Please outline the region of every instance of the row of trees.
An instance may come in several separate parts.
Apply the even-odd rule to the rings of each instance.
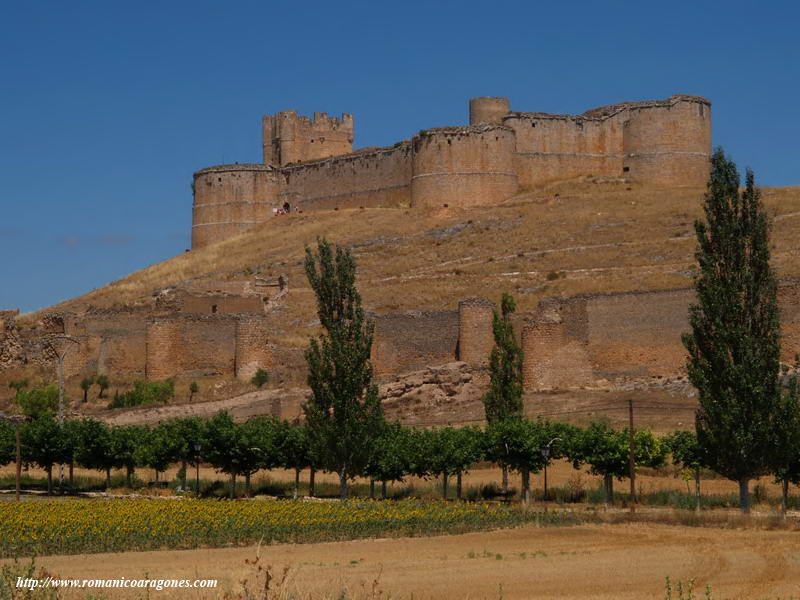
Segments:
[[[258,471],[282,468],[295,470],[295,494],[298,490],[300,471],[307,469],[313,474],[316,469],[325,469],[326,459],[314,457],[311,445],[311,428],[261,416],[237,425],[224,411],[209,419],[181,418],[154,426],[134,425],[110,426],[93,419],[67,421],[62,425],[51,415],[44,415],[21,425],[22,461],[27,465],[37,465],[48,473],[48,493],[53,491],[53,469],[58,464],[70,465],[70,479],[74,465],[103,472],[109,485],[112,469],[123,469],[129,486],[137,468],[146,467],[155,470],[155,480],[173,464],[180,464],[179,477],[185,489],[187,467],[207,463],[231,478],[231,493],[235,487],[237,477],[243,477],[248,495],[252,475]],[[481,461],[493,461],[506,472],[513,471],[521,475],[521,495],[526,502],[530,496],[530,474],[539,472],[555,459],[567,459],[577,468],[587,465],[592,473],[604,477],[607,500],[612,501],[612,481],[627,476],[629,443],[628,433],[599,422],[584,428],[565,424],[511,418],[495,422],[484,429],[473,427],[422,429],[404,427],[397,423],[384,423],[369,458],[362,469],[351,474],[382,484],[382,496],[386,496],[387,482],[400,482],[409,476],[440,479],[446,497],[452,477],[456,479],[456,497],[462,498],[461,477]],[[655,437],[648,430],[636,432],[637,466],[656,467],[663,466],[671,448],[676,462],[694,465],[673,438],[696,446],[693,436],[685,431],[664,440]],[[2,423],[0,427],[0,464],[7,464],[15,459],[14,430],[10,424]]]

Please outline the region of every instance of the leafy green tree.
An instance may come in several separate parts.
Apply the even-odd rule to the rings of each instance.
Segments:
[[[110,383],[109,378],[105,375],[99,375],[95,378],[95,382],[99,388],[99,392],[98,397],[102,399],[104,396],[104,392],[110,387]]]
[[[296,425],[294,426],[284,423],[281,441],[281,446],[282,466],[288,469],[293,469],[295,472],[293,495],[296,499],[299,495],[300,474],[303,469],[308,468],[313,468],[313,460],[309,443],[308,433],[305,427]]]
[[[52,495],[53,488],[52,481],[52,473],[53,465],[68,461],[65,457],[67,451],[62,434],[62,429],[58,422],[50,415],[45,414],[24,424],[21,433],[22,453],[23,461],[28,464],[35,463],[47,472],[47,495]]]
[[[259,388],[263,387],[269,380],[269,375],[267,371],[261,368],[259,368],[250,380],[251,384]]]
[[[36,419],[43,416],[52,416],[56,414],[58,410],[59,390],[54,384],[39,388],[27,389],[22,389],[18,391],[16,399],[23,413],[32,419]]]
[[[493,333],[495,345],[491,351],[489,363],[490,377],[489,389],[483,398],[486,419],[488,424],[522,416],[523,408],[523,352],[517,343],[510,318],[516,307],[513,297],[507,293],[503,293],[501,300],[501,311],[493,313]],[[508,493],[508,467],[501,464],[502,468],[502,483],[504,492]]]
[[[83,403],[86,403],[88,400],[88,392],[94,383],[94,377],[87,377],[82,379],[80,383],[80,387],[83,392]]]
[[[181,488],[187,490],[187,483],[186,479],[187,465],[197,466],[197,453],[194,448],[195,443],[202,443],[204,435],[204,422],[200,419],[196,417],[185,417],[171,420],[167,422],[167,426],[172,430],[172,435],[175,445],[175,459],[181,463],[181,467],[179,471]]]
[[[628,430],[616,431],[604,422],[594,422],[588,427],[579,431],[570,444],[568,452],[574,467],[578,468],[584,464],[589,465],[591,474],[603,476],[606,503],[613,504],[613,477],[621,480],[629,476],[629,459],[630,437]],[[635,467],[645,467],[656,468],[664,465],[668,450],[666,446],[648,430],[640,429],[634,433],[635,459]]]
[[[6,465],[14,461],[16,457],[16,437],[15,426],[4,420],[0,420],[0,466]]]
[[[132,488],[133,484],[133,478],[136,467],[141,466],[141,449],[149,440],[149,431],[146,426],[136,425],[125,425],[123,426],[116,426],[111,428],[113,451],[116,468],[124,468],[126,472],[126,484],[128,488]]]
[[[781,413],[778,420],[780,428],[777,432],[778,441],[776,450],[771,457],[772,471],[776,479],[782,485],[782,514],[785,519],[788,508],[788,492],[789,484],[800,485],[800,356],[796,360],[794,375],[790,375],[784,371],[783,376],[787,383],[781,406]]]
[[[75,456],[78,463],[88,469],[106,472],[106,488],[110,487],[111,470],[117,466],[117,460],[115,454],[115,445],[110,427],[104,423],[93,419],[83,419],[79,423],[77,431],[78,435],[78,441]]]
[[[449,478],[454,475],[462,474],[470,468],[481,458],[483,445],[478,432],[473,428],[463,428],[445,427],[440,429],[420,430],[416,433],[417,439],[417,458],[414,467],[418,475],[425,476],[441,477],[443,498],[448,498]]]
[[[675,431],[669,435],[663,440],[671,455],[673,464],[679,465],[686,469],[691,469],[695,480],[695,487],[696,509],[698,512],[701,507],[701,478],[700,480],[701,469],[704,465],[702,450],[694,433],[689,431]]]
[[[420,455],[417,449],[415,432],[395,422],[387,422],[381,432],[369,461],[365,474],[370,477],[371,482],[381,481],[381,495],[384,500],[387,496],[387,482],[400,482],[408,475],[420,471],[417,466],[416,460]],[[371,484],[371,496],[375,494]]]
[[[698,275],[695,280],[697,302],[688,309],[691,332],[682,337],[689,355],[687,365],[689,379],[698,391],[699,406],[696,421],[697,438],[710,467],[725,477],[739,483],[741,512],[750,512],[749,481],[770,471],[770,460],[779,442],[782,397],[779,382],[780,337],[776,278],[770,265],[769,222],[751,171],[747,172],[744,191],[739,191],[740,179],[735,164],[726,157],[722,149],[717,149],[712,158],[711,176],[704,201],[705,221],[696,221]]]
[[[287,431],[286,425],[277,419],[270,417],[258,417],[249,420],[238,427],[237,445],[233,450],[239,455],[238,472],[245,476],[245,487],[247,496],[251,496],[251,475],[261,469],[270,470],[283,465],[285,461],[284,455]]]
[[[523,419],[506,419],[490,424],[486,430],[486,443],[488,457],[505,468],[518,471],[521,476],[522,497],[524,502],[528,502],[530,498],[530,473],[538,473],[552,458],[545,459],[540,448],[545,445],[554,437],[548,425],[540,421],[531,421]]]
[[[151,468],[155,471],[155,483],[159,482],[159,474],[167,470],[169,466],[178,461],[183,440],[178,439],[173,428],[168,421],[146,430],[141,443],[134,454],[133,459],[136,464]]]
[[[334,251],[326,240],[320,238],[316,257],[310,248],[306,248],[305,271],[317,301],[317,311],[324,333],[317,338],[312,338],[305,354],[308,365],[308,382],[312,395],[304,407],[312,453],[319,458],[321,468],[338,473],[340,483],[340,498],[347,499],[349,480],[364,473],[383,427],[383,415],[370,361],[374,324],[366,320],[359,293],[355,284],[356,265],[349,250],[339,247]]]

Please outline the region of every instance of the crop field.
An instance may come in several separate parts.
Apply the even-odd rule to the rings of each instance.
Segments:
[[[60,577],[103,578],[217,578],[219,587],[213,592],[151,592],[149,598],[174,598],[215,599],[264,598],[243,593],[243,581],[251,592],[263,589],[265,571],[258,571],[258,564],[274,576],[268,597],[277,600],[369,599],[394,600],[522,600],[533,599],[664,600],[666,576],[674,585],[695,580],[695,598],[704,598],[704,587],[710,584],[714,599],[787,599],[800,597],[800,559],[797,555],[797,532],[686,527],[675,525],[628,523],[624,524],[588,524],[565,527],[540,527],[530,524],[508,529],[431,537],[369,539],[338,542],[157,551],[39,557],[36,565]],[[128,594],[118,590],[96,598],[144,598],[142,592]],[[76,593],[65,598],[83,598]]]
[[[476,503],[453,504],[407,500],[395,502],[383,501],[318,502],[261,500],[249,502],[230,502],[209,500],[152,499],[74,500],[15,503],[7,502],[0,504],[0,555],[5,556],[102,552],[234,545],[248,543],[305,542],[339,540],[391,535],[426,535],[469,531],[511,526],[532,521],[559,523],[572,521],[570,513],[552,512],[546,514]]]

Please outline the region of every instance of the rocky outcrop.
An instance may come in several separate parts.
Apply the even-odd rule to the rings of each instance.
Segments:
[[[464,416],[465,408],[471,413],[473,408],[480,404],[480,399],[486,388],[488,377],[484,371],[472,369],[466,362],[454,362],[439,366],[430,367],[397,377],[393,380],[380,386],[379,390],[386,418],[393,420],[397,419],[409,425],[418,424],[425,424],[429,421],[444,422],[451,420],[455,423]]]

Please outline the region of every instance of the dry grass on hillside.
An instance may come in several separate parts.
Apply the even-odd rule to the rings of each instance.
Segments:
[[[367,308],[380,312],[454,308],[459,298],[479,295],[493,297],[506,289],[516,295],[520,310],[533,310],[543,297],[585,293],[664,289],[690,286],[694,247],[693,219],[700,216],[703,190],[651,188],[621,183],[595,183],[585,178],[525,192],[494,208],[434,210],[390,209],[343,210],[298,214],[276,218],[230,240],[175,257],[58,306],[62,309],[79,309],[89,305],[104,306],[142,301],[156,288],[189,280],[246,280],[254,273],[290,275],[290,290],[287,321],[298,325],[282,343],[305,342],[306,324],[313,319],[313,300],[302,270],[303,248],[322,235],[334,242],[352,247],[359,265],[359,284]],[[775,218],[773,234],[774,262],[781,277],[800,277],[796,232],[800,211],[800,187],[763,189],[765,204]]]

